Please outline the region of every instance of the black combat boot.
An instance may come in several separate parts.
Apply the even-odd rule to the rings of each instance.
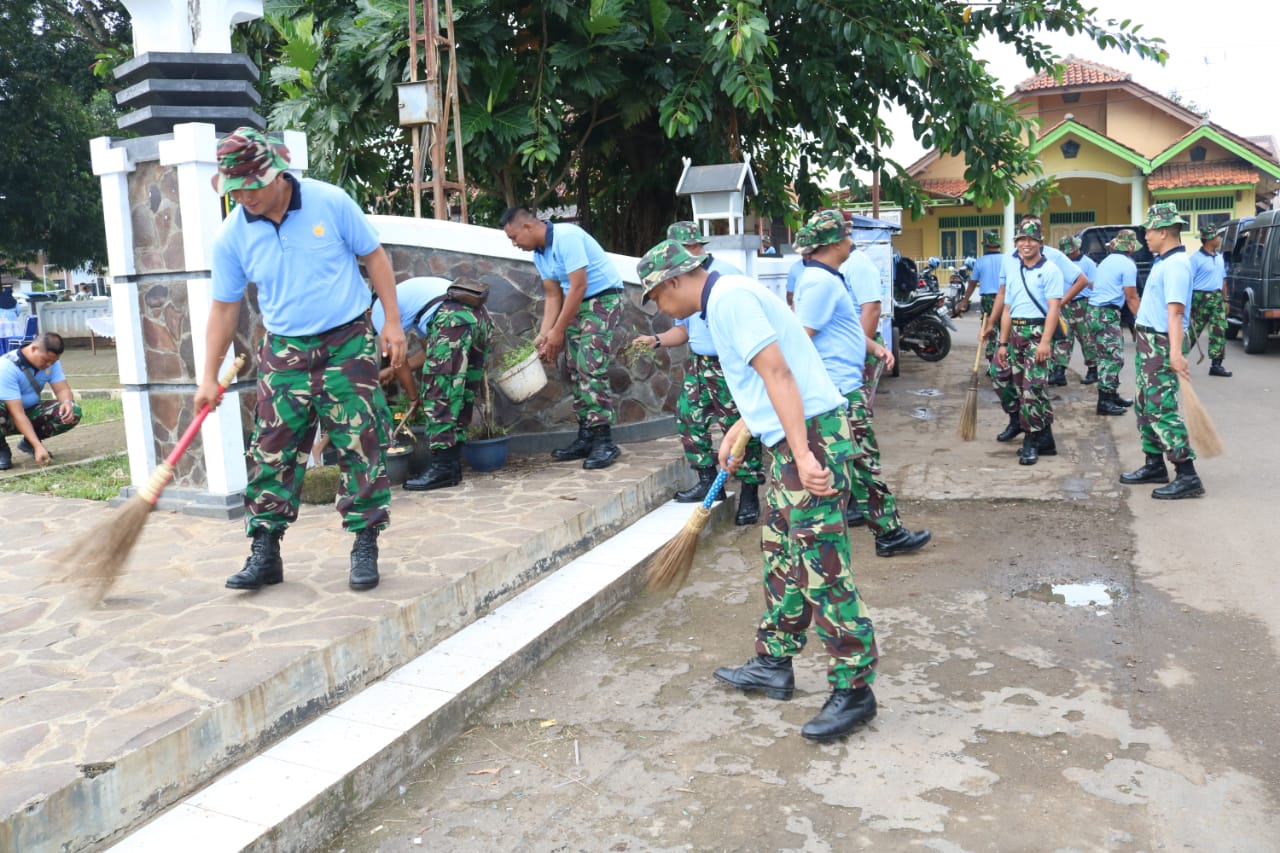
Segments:
[[[589,470],[603,469],[612,465],[620,455],[620,449],[613,441],[611,435],[611,426],[607,424],[602,424],[591,429],[592,442],[590,450],[583,463],[583,468]]]
[[[1055,440],[1050,426],[1036,434],[1037,438],[1037,450],[1039,456],[1057,456]]]
[[[1097,365],[1088,365],[1086,375],[1081,379],[1081,384],[1095,384],[1098,380]]]
[[[580,419],[577,436],[573,442],[564,448],[554,449],[551,453],[554,460],[561,461],[566,461],[586,458],[590,453],[592,446],[592,433],[585,421]]]
[[[1065,372],[1065,367],[1059,366],[1055,366],[1047,384],[1057,386],[1065,386],[1068,384]]]
[[[1118,391],[1111,392],[1111,401],[1116,404],[1126,408],[1132,407],[1134,403],[1134,400],[1130,398],[1125,398],[1119,395]]]
[[[695,468],[698,478],[697,483],[686,489],[677,491],[674,496],[675,502],[688,503],[700,503],[705,499],[717,476],[716,468]],[[718,501],[723,499],[724,495],[723,489],[719,489],[714,499]]]
[[[12,453],[4,437],[0,434],[0,470],[8,470],[12,468]]]
[[[802,727],[801,733],[804,738],[817,741],[825,741],[845,735],[858,725],[868,722],[876,716],[877,708],[875,697],[870,687],[866,686],[856,689],[834,689],[819,714]]]
[[[403,484],[403,489],[411,491],[425,491],[456,486],[462,482],[461,445],[454,446],[432,451],[430,464],[425,472],[418,477],[407,479]]]
[[[1005,429],[997,435],[996,440],[1000,442],[1007,442],[1012,440],[1023,432],[1020,422],[1020,414],[1016,411],[1008,414],[1009,418],[1009,422]]]
[[[901,526],[888,533],[876,536],[876,556],[881,557],[890,557],[912,553],[927,544],[931,539],[931,532],[926,529],[914,532]]]
[[[1032,465],[1037,464],[1039,455],[1038,450],[1038,433],[1032,432],[1028,432],[1024,436],[1023,444],[1018,455],[1019,464],[1024,465]]]
[[[1176,476],[1172,483],[1152,490],[1152,497],[1156,499],[1171,500],[1199,497],[1205,495],[1205,490],[1191,460],[1175,463]]]
[[[755,689],[763,690],[769,698],[788,700],[792,697],[794,690],[794,678],[791,657],[776,657],[765,655],[759,655],[753,659],[738,667],[722,667],[715,670],[714,677],[719,681],[744,691]]]
[[[377,586],[379,582],[378,561],[379,551],[377,540],[379,532],[377,528],[365,528],[355,533],[355,540],[350,555],[349,588],[359,591],[368,590]]]
[[[265,585],[279,584],[283,581],[282,562],[280,551],[280,541],[284,533],[284,530],[273,530],[259,529],[252,533],[251,555],[246,559],[243,569],[226,580],[225,586],[230,589],[255,590]]]
[[[856,498],[851,494],[845,510],[845,517],[846,525],[850,528],[862,526],[866,524],[866,519],[859,507]]]
[[[1122,484],[1169,483],[1168,471],[1162,455],[1158,454],[1146,454],[1144,465],[1135,471],[1121,474],[1119,479]]]
[[[735,525],[744,526],[754,524],[758,521],[760,512],[758,496],[758,485],[742,483],[740,487],[737,512],[735,518]]]
[[[1108,392],[1099,390],[1096,408],[1096,414],[1114,416],[1123,415],[1127,413],[1127,408],[1113,400],[1114,392]]]
[[[1234,374],[1225,368],[1222,363],[1222,359],[1212,359],[1211,366],[1208,372],[1210,376],[1221,377],[1230,377]]]

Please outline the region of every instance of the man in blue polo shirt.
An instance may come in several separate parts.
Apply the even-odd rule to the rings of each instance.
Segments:
[[[574,224],[541,222],[527,208],[517,207],[504,211],[498,223],[516,247],[533,253],[534,264],[541,278],[546,296],[541,327],[535,343],[542,361],[552,365],[563,350],[578,421],[578,435],[570,445],[552,451],[552,458],[563,461],[583,459],[583,469],[602,469],[611,466],[621,453],[611,436],[615,400],[607,374],[614,331],[621,319],[623,292],[622,278],[595,238]]]
[[[838,737],[876,716],[876,702],[871,689],[878,655],[872,621],[853,581],[850,544],[842,518],[850,487],[850,464],[856,452],[846,411],[847,402],[833,384],[812,341],[787,306],[752,278],[711,273],[678,243],[667,240],[648,250],[637,267],[647,297],[672,318],[699,314],[709,325],[729,388],[742,416],[721,442],[719,461],[731,471],[739,464],[728,452],[742,429],[748,429],[771,449],[772,465],[762,537],[766,609],[756,632],[756,657],[741,666],[717,668],[715,678],[740,690],[763,690],[770,698],[790,699],[795,689],[791,658],[803,649],[807,627],[814,627],[828,657],[828,680],[833,691],[819,714],[800,729],[806,739],[824,741]]]
[[[1123,484],[1159,483],[1168,484],[1152,490],[1153,499],[1181,499],[1201,496],[1206,492],[1194,466],[1195,455],[1178,404],[1179,376],[1189,377],[1188,364],[1182,349],[1186,310],[1192,299],[1192,277],[1190,261],[1180,239],[1183,226],[1190,224],[1180,215],[1174,202],[1152,204],[1147,213],[1145,240],[1155,258],[1135,317],[1137,393],[1135,411],[1146,462],[1139,469],[1119,476]],[[1176,477],[1170,484],[1165,458],[1175,465]]]
[[[1137,266],[1130,256],[1141,247],[1133,229],[1122,229],[1110,244],[1110,253],[1098,264],[1088,308],[1088,331],[1094,345],[1099,375],[1096,414],[1114,416],[1125,414],[1134,401],[1121,397],[1118,391],[1120,373],[1124,363],[1124,349],[1121,334],[1121,309],[1126,305],[1136,314],[1139,304],[1136,288]]]
[[[1189,349],[1198,339],[1201,333],[1208,329],[1207,349],[1211,364],[1209,375],[1219,377],[1231,377],[1232,373],[1223,366],[1227,320],[1225,300],[1226,296],[1225,261],[1219,250],[1221,241],[1214,224],[1200,227],[1201,248],[1190,256],[1193,284],[1192,304],[1190,314],[1190,331],[1185,345]]]
[[[349,587],[367,591],[379,583],[377,535],[389,522],[390,492],[384,457],[390,417],[378,380],[377,346],[366,312],[371,298],[357,262],[363,262],[386,315],[381,344],[396,368],[405,359],[405,336],[400,322],[392,266],[365,216],[345,192],[330,184],[288,175],[289,151],[281,142],[251,128],[240,128],[220,142],[214,189],[237,202],[215,241],[212,259],[212,292],[203,375],[193,405],[218,405],[218,372],[232,342],[247,283],[253,280],[266,333],[259,352],[255,424],[250,449],[251,470],[245,494],[246,530],[254,542],[243,569],[226,580],[227,588],[253,590],[283,581],[280,539],[297,514],[306,459],[317,422],[338,454],[341,473],[336,506],[344,527],[356,535],[350,558]]]
[[[28,345],[0,356],[0,471],[12,468],[12,455],[5,439],[5,435],[20,435],[19,449],[33,456],[40,465],[48,464],[52,456],[44,446],[43,440],[70,430],[80,422],[81,412],[59,361],[64,348],[63,338],[56,333],[46,331]],[[41,393],[46,384],[52,389],[56,399],[42,402]]]
[[[1082,275],[1069,285],[1063,301],[1062,314],[1067,323],[1067,333],[1055,343],[1054,370],[1055,380],[1060,377],[1062,381],[1054,384],[1065,384],[1065,371],[1069,363],[1074,341],[1079,342],[1086,369],[1080,384],[1093,384],[1098,381],[1097,360],[1091,337],[1087,333],[1088,298],[1092,292],[1092,283],[1096,277],[1097,265],[1090,257],[1082,253],[1082,241],[1077,236],[1068,236],[1059,240],[1059,248],[1066,258],[1077,266]]]
[[[881,272],[867,253],[854,245],[847,260],[840,266],[840,272],[852,296],[854,307],[866,340],[876,342],[884,356],[877,356],[877,350],[868,345],[863,370],[863,386],[868,412],[873,410],[875,394],[883,371],[893,367],[893,355],[885,347],[880,330],[883,290]]]

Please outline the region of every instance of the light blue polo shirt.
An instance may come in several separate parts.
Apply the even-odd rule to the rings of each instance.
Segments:
[[[1000,252],[993,252],[977,257],[971,278],[979,283],[979,295],[994,295],[998,290],[1001,283],[1001,274],[1006,255]]]
[[[781,422],[771,403],[763,380],[749,362],[771,343],[777,343],[802,395],[804,417],[809,418],[847,406],[847,401],[832,383],[812,342],[797,318],[784,302],[757,282],[746,276],[715,277],[709,296],[704,293],[705,316],[717,348],[730,392],[749,430],[770,448],[785,437]]]
[[[399,310],[401,327],[407,333],[412,326],[415,315],[433,299],[443,296],[452,282],[447,278],[427,276],[409,278],[396,286],[396,297]],[[380,299],[373,303],[370,318],[376,332],[381,333],[385,320],[385,310]],[[427,326],[442,303],[438,302],[425,311],[416,327],[419,334],[425,336]]]
[[[1049,308],[1048,299],[1062,299],[1065,291],[1062,272],[1046,257],[1042,257],[1034,267],[1026,267],[1019,258],[1012,258],[1005,264],[1005,303],[1009,306],[1011,319],[1045,319]],[[1039,302],[1039,306],[1031,299],[1032,294]]]
[[[1042,245],[1041,255],[1058,269],[1062,277],[1064,288],[1069,288],[1075,281],[1081,273],[1080,267],[1063,253],[1059,250],[1047,245]],[[1011,254],[1004,256],[1009,260],[1002,268],[1001,284],[1006,284],[1005,275],[1009,272],[1016,274],[1021,261],[1015,249]]]
[[[1094,282],[1097,274],[1097,264],[1087,255],[1082,254],[1080,258],[1074,262],[1079,269],[1086,277],[1090,281],[1091,285],[1084,287],[1074,300],[1091,297]],[[1069,289],[1074,282],[1074,278],[1072,281],[1064,281],[1064,287]]]
[[[591,297],[608,290],[621,290],[624,284],[615,266],[595,239],[580,227],[569,223],[546,223],[545,248],[533,250],[533,260],[541,279],[558,281],[563,292],[567,294],[570,288],[569,274],[585,267],[587,286],[583,298]]]
[[[1178,246],[1156,259],[1148,276],[1135,320],[1136,324],[1150,327],[1161,333],[1168,333],[1168,318],[1167,307],[1171,302],[1184,305],[1184,310],[1190,306],[1192,290],[1191,264],[1185,246]]]
[[[1117,307],[1124,305],[1124,288],[1129,287],[1137,288],[1137,265],[1126,253],[1114,252],[1105,257],[1097,267],[1096,276],[1089,300],[1090,305],[1096,307],[1110,306]]]
[[[5,357],[0,357],[0,405],[7,401],[21,399],[21,404],[24,409],[30,409],[40,401],[40,392],[32,386],[22,367]],[[41,388],[49,384],[65,381],[65,375],[60,361],[56,361],[46,370],[35,370],[35,377]],[[23,360],[23,364],[34,370],[34,366]]]
[[[377,234],[355,202],[336,186],[306,178],[298,180],[286,174],[294,189],[290,205],[279,228],[266,217],[251,217],[239,206],[225,219],[214,246],[212,258],[212,295],[217,302],[239,303],[249,280],[256,283],[264,326],[272,334],[294,336],[315,334],[338,327],[361,316],[370,305],[370,290],[359,272],[358,257],[373,253],[380,245]]]
[[[787,278],[787,293],[794,294],[795,289],[798,278],[804,267],[803,258],[799,259],[789,268]]]
[[[673,325],[684,326],[689,337],[688,345],[691,351],[698,355],[710,357],[718,356],[715,345],[705,321],[697,313],[687,318],[673,320]],[[743,275],[734,265],[709,255],[711,259],[707,270],[724,275]]]
[[[815,261],[808,261],[798,280],[794,297],[795,314],[803,328],[816,330],[812,340],[832,381],[841,394],[845,395],[861,387],[866,347],[865,333],[844,280],[836,270]]]
[[[863,305],[870,302],[880,302],[882,295],[881,273],[869,256],[863,251],[854,249],[839,271],[851,293],[856,315],[860,320]]]
[[[1193,290],[1199,292],[1221,292],[1225,276],[1225,261],[1221,252],[1212,255],[1201,249],[1190,255],[1190,261],[1193,279]]]

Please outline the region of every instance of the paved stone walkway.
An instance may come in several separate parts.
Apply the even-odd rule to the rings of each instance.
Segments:
[[[494,474],[467,473],[461,488],[422,494],[395,492],[391,526],[380,538],[383,583],[370,593],[354,593],[346,585],[351,538],[329,507],[306,507],[284,539],[285,584],[250,593],[226,590],[223,579],[238,569],[248,551],[242,523],[153,513],[122,577],[101,603],[91,607],[81,586],[66,579],[77,567],[53,564],[58,548],[92,530],[111,510],[99,503],[11,494],[0,495],[0,513],[5,519],[0,556],[0,850],[89,850],[127,826],[135,825],[507,600],[521,589],[667,500],[674,485],[686,474],[676,437],[626,445],[619,464],[598,473],[539,457],[518,457]]]

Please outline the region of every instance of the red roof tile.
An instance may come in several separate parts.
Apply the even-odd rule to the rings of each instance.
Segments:
[[[961,196],[969,189],[969,182],[961,178],[936,178],[932,179],[924,179],[919,182],[922,189],[928,193],[956,198]]]
[[[1025,91],[1062,88],[1110,83],[1128,82],[1132,79],[1131,75],[1117,69],[1098,63],[1069,56],[1061,63],[1063,72],[1061,82],[1056,78],[1052,70],[1041,73],[1020,83],[1015,87],[1015,91]]]
[[[1259,180],[1259,175],[1256,169],[1239,160],[1222,160],[1215,161],[1167,163],[1153,171],[1148,179],[1148,189],[1154,190],[1225,186],[1240,184],[1256,184]]]

